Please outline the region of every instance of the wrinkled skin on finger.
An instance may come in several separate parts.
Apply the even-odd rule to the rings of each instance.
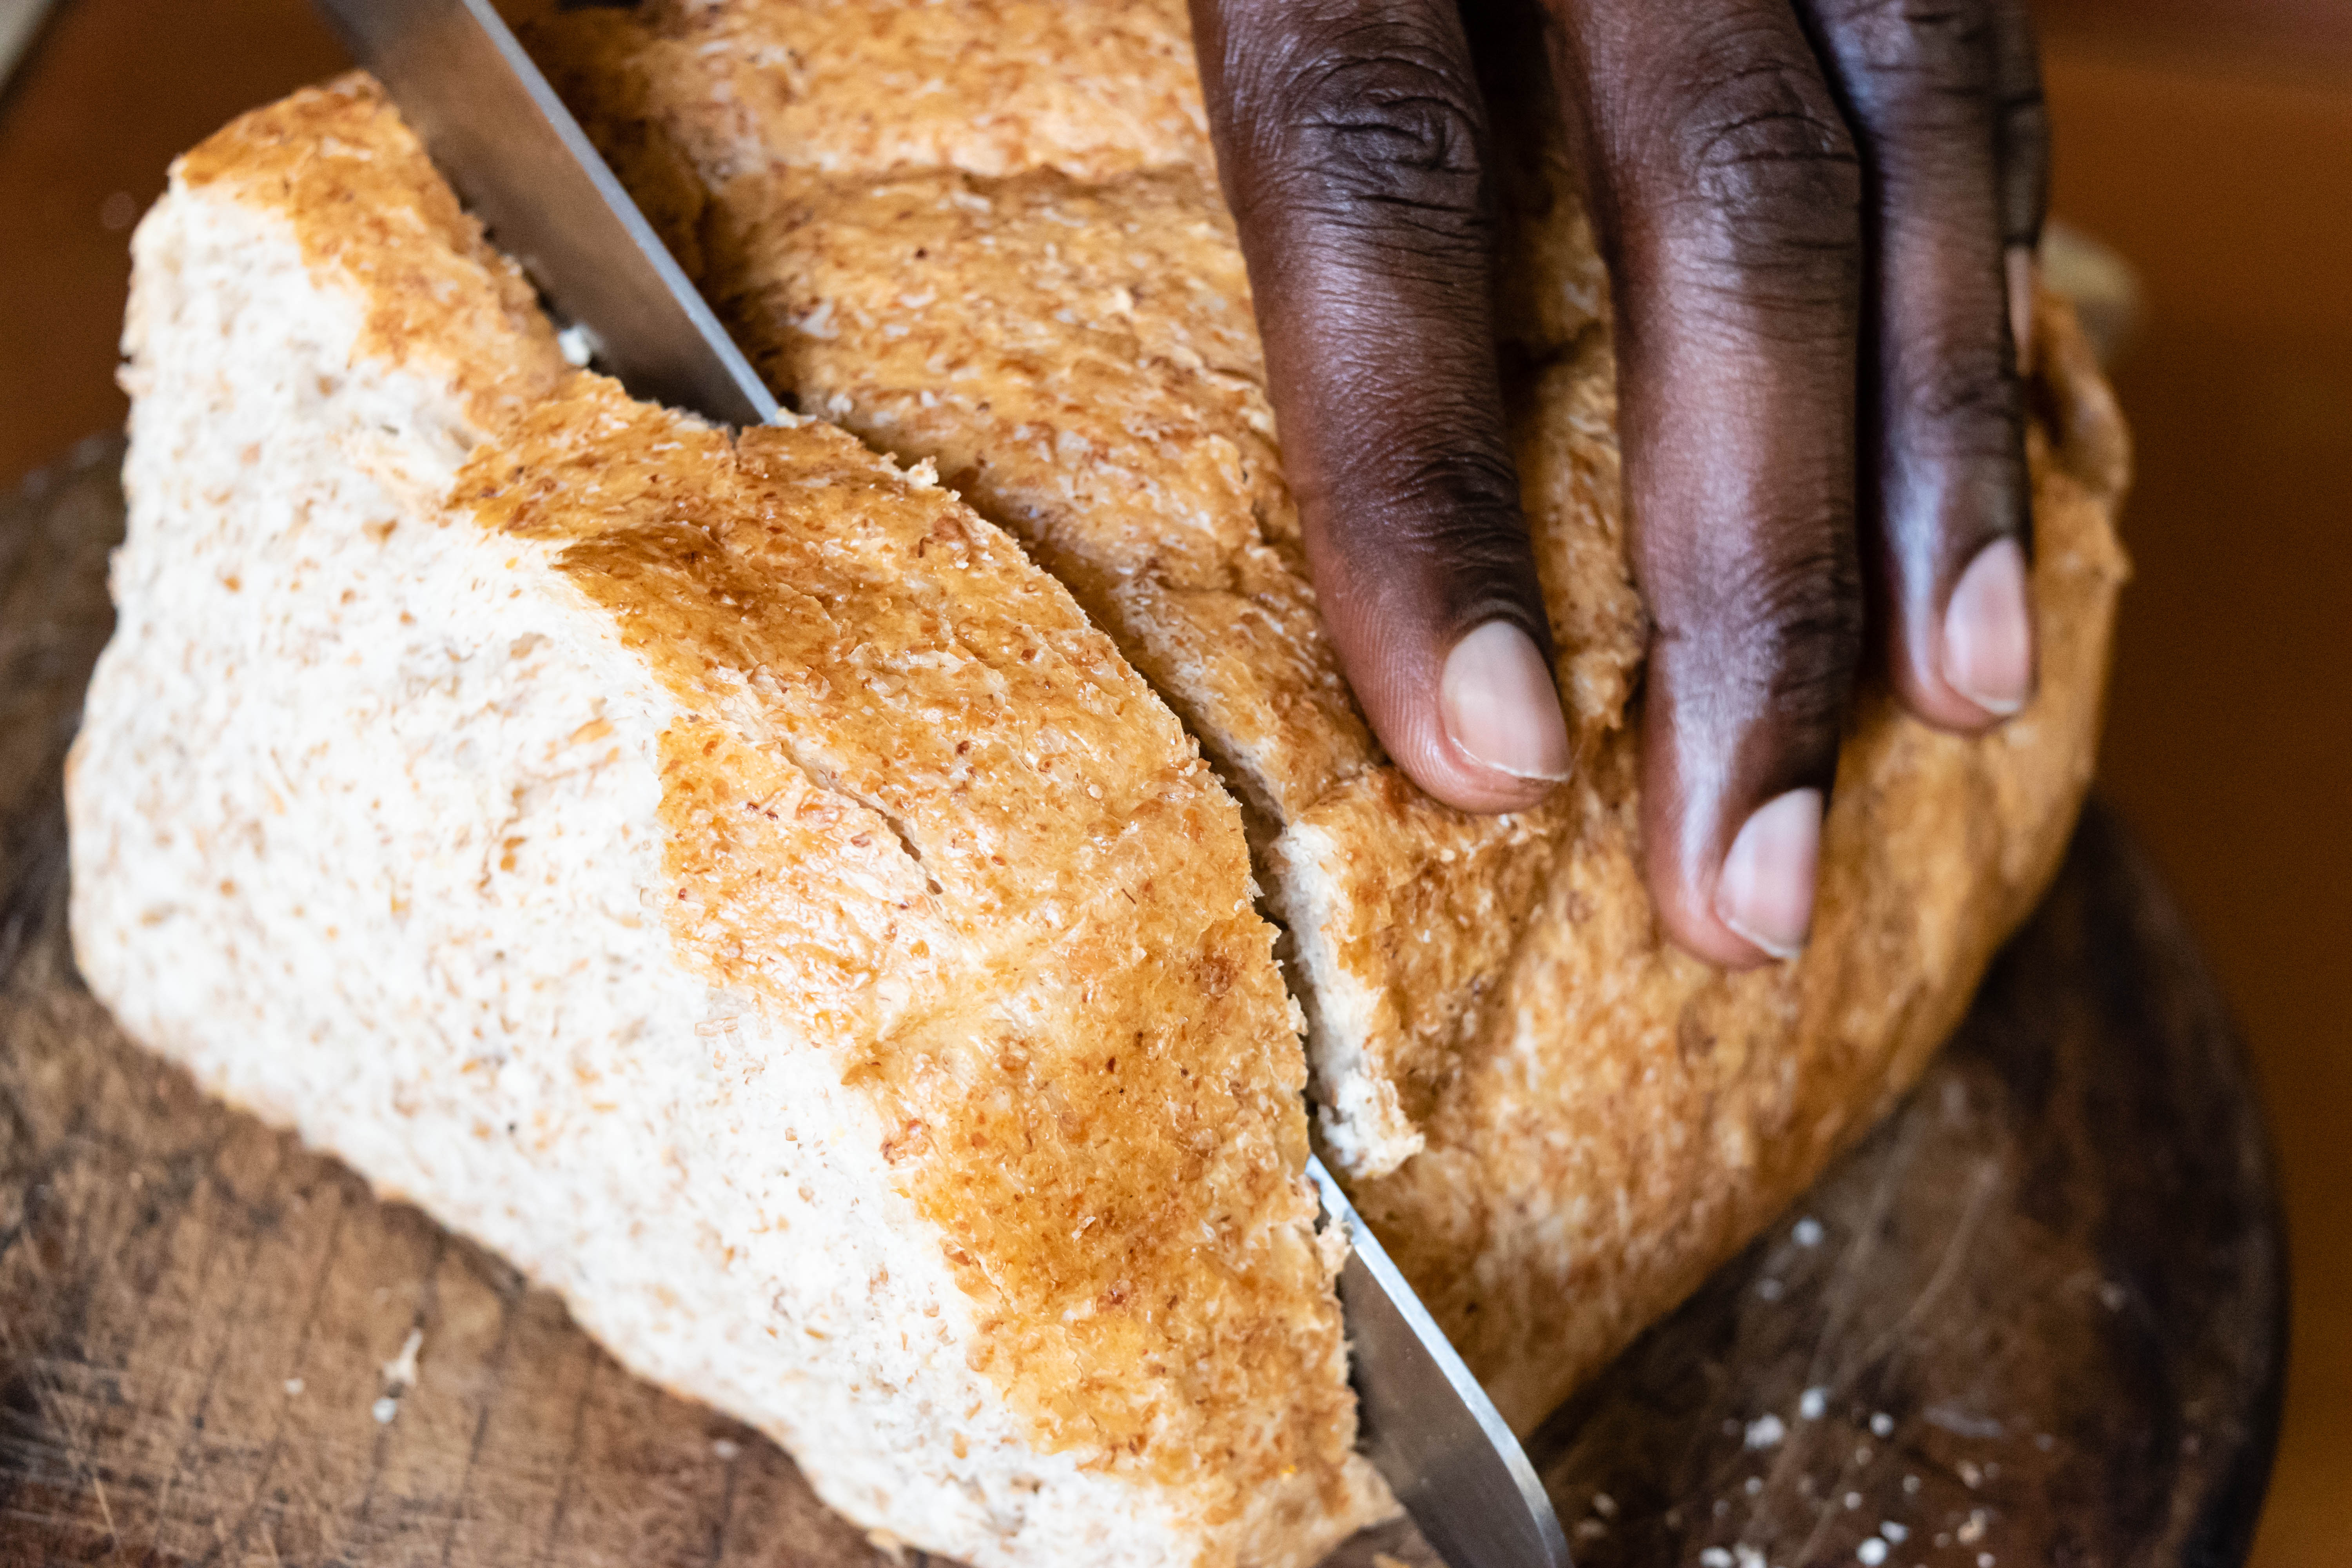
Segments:
[[[1869,657],[1923,720],[1961,732],[1992,725],[2024,703],[2033,682],[2029,507],[2017,342],[2045,186],[2046,135],[2026,0],[1727,0],[1699,8],[1628,0],[1542,0],[1541,26],[1614,286],[1622,438],[1635,571],[1655,628],[1644,692],[1644,857],[1662,925],[1685,949],[1734,967],[1792,955],[1805,940],[1822,820],[1857,668]],[[1494,342],[1489,131],[1454,0],[1194,0],[1195,28],[1221,167],[1251,268],[1288,468],[1299,494],[1312,571],[1344,666],[1383,744],[1423,789],[1465,810],[1525,807],[1568,767],[1545,626],[1505,439]]]
[[[1359,700],[1391,756],[1433,795],[1470,811],[1506,811],[1532,805],[1568,768],[1567,737],[1549,678],[1549,637],[1505,430],[1493,321],[1494,215],[1484,168],[1485,112],[1454,0],[1202,0],[1194,22],[1221,171],[1259,300],[1270,383],[1319,602]],[[1448,658],[1470,641],[1454,683],[1480,671],[1528,711],[1517,725],[1486,710],[1447,721]]]

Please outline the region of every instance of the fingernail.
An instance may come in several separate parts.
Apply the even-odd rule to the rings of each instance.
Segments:
[[[1986,547],[1967,568],[1949,599],[1944,624],[1943,672],[1948,685],[1990,713],[2005,717],[2020,710],[2030,697],[2032,679],[2032,637],[2024,555],[2015,540],[2003,538]]]
[[[1823,809],[1822,792],[1810,787],[1785,792],[1755,811],[1738,832],[1725,860],[1716,895],[1717,913],[1727,927],[1776,959],[1792,959],[1804,945],[1812,916]]]
[[[2008,306],[2018,373],[2021,379],[2032,374],[2037,258],[2032,247],[2021,245],[2010,247],[2005,253]]]
[[[1478,626],[1458,641],[1446,658],[1441,679],[1441,717],[1448,735],[1465,752],[1483,765],[1516,777],[1557,782],[1570,775],[1570,752],[1559,700],[1548,666],[1532,639],[1514,623],[1497,620]]]

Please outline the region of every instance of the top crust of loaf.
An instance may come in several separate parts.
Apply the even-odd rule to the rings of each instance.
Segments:
[[[971,1363],[1020,1417],[1033,1448],[1169,1497],[1209,1561],[1297,1562],[1393,1505],[1359,1455],[1330,1255],[1316,1236],[1296,1013],[1272,957],[1276,931],[1256,914],[1241,816],[1179,723],[1060,585],[922,468],[906,473],[835,428],[810,421],[730,436],[564,367],[526,283],[484,241],[372,82],[354,75],[243,118],[181,161],[178,184],[285,216],[312,273],[363,302],[362,354],[446,381],[473,425],[434,434],[470,455],[451,494],[412,497],[415,512],[552,552],[557,571],[676,699],[680,715],[661,736],[662,917],[683,963],[826,1058],[889,1129],[880,1152],[975,1307]]]
[[[725,177],[789,167],[854,179],[941,166],[1001,177],[1047,167],[1088,181],[1164,164],[1211,165],[1205,113],[1192,82],[1190,36],[1179,5],[1161,0],[954,0],[949,5],[908,5],[900,0],[824,0],[814,6],[723,6],[680,2],[646,5],[627,16],[593,7],[572,11],[560,23],[587,52],[646,58],[647,68],[628,76],[640,123],[663,126],[698,166]]]

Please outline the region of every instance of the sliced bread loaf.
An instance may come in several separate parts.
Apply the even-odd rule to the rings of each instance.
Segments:
[[[1242,818],[1176,720],[1057,584],[948,490],[815,421],[730,436],[566,367],[520,275],[488,247],[372,83],[353,77],[253,113],[185,156],[138,235],[126,380],[133,395],[129,537],[113,567],[120,625],[92,682],[69,778],[76,950],[89,984],[137,1038],[523,1267],[635,1372],[753,1422],[793,1451],[822,1496],[862,1523],[979,1564],[1304,1564],[1391,1504],[1354,1447],[1331,1247],[1315,1230],[1297,1018],[1253,899]]]

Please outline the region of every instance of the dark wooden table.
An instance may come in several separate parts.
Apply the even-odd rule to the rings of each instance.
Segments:
[[[1584,1564],[1795,1568],[1801,1564],[2232,1564],[2243,1558],[2271,1462],[2284,1354],[2284,1259],[2264,1133],[2227,1013],[2144,860],[2107,813],[2094,807],[2044,907],[1997,963],[1968,1022],[1906,1104],[1772,1229],[1545,1426],[1530,1444]],[[65,857],[58,770],[105,628],[104,552],[121,527],[112,444],[97,442],[0,509],[0,1563],[442,1565],[752,1563],[833,1568],[887,1556],[817,1503],[783,1455],[737,1424],[635,1383],[505,1265],[258,1123],[202,1100],[184,1077],[129,1045],[78,982],[64,935]],[[1433,1562],[1402,1525],[1352,1542],[1335,1563]]]

